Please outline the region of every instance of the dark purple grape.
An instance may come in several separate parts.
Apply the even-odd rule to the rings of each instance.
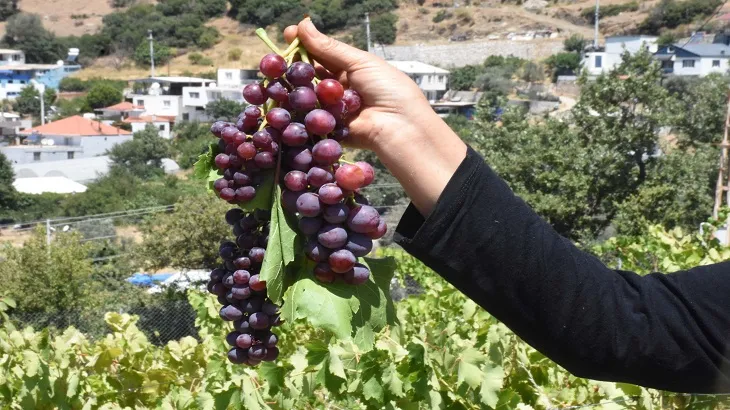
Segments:
[[[245,270],[250,268],[251,266],[251,262],[249,258],[247,257],[241,257],[236,259],[235,258],[234,263],[235,267],[241,270]]]
[[[237,337],[241,334],[238,332],[234,331],[229,333],[228,333],[226,337],[226,341],[230,346],[235,347],[236,345],[236,341]]]
[[[287,164],[290,168],[304,172],[308,172],[311,167],[312,163],[312,155],[310,150],[306,147],[294,147],[288,151],[287,158]]]
[[[243,112],[243,116],[249,118],[253,118],[258,119],[262,114],[261,108],[255,105],[250,105],[245,108]]]
[[[320,282],[325,283],[331,283],[335,281],[337,275],[330,267],[329,263],[318,263],[314,269],[314,275]]]
[[[294,147],[303,145],[309,141],[309,136],[306,127],[300,123],[294,122],[289,124],[283,131],[281,137],[281,141],[286,145]]]
[[[288,190],[296,192],[305,190],[307,188],[308,182],[307,174],[300,171],[295,170],[287,173],[284,178],[284,184]]]
[[[213,123],[210,129],[211,133],[217,137],[221,138],[221,134],[224,128],[228,125],[226,122],[222,121],[215,121],[217,122]]]
[[[219,193],[222,190],[229,187],[229,183],[226,179],[222,178],[215,180],[213,187],[214,185],[214,190]]]
[[[294,110],[302,112],[308,112],[316,108],[317,101],[317,97],[314,90],[310,88],[301,86],[296,88],[291,92],[289,94],[289,103]]]
[[[254,212],[254,218],[257,222],[262,223],[262,224],[271,220],[271,210],[257,209]]]
[[[256,191],[254,187],[250,186],[244,186],[236,189],[235,193],[235,197],[236,201],[242,203],[249,202],[254,199],[256,195]]]
[[[344,91],[343,95],[342,100],[346,105],[348,114],[356,113],[360,108],[361,104],[361,98],[359,94],[354,90],[349,89]]]
[[[265,130],[261,130],[254,133],[252,138],[254,146],[260,149],[269,148],[274,140],[269,132]]]
[[[361,264],[356,264],[353,269],[349,271],[344,273],[343,278],[347,284],[359,285],[363,284],[367,282],[370,276],[370,272],[368,268]]]
[[[228,296],[218,295],[217,295],[217,300],[219,304],[224,305],[231,303],[230,299],[229,301],[227,297]]]
[[[349,128],[347,127],[342,127],[344,128],[334,130],[332,134],[332,139],[337,140],[335,141],[341,142],[345,140],[349,137]]]
[[[247,354],[247,350],[239,348],[233,348],[228,351],[227,358],[228,356],[229,361],[235,364],[242,364],[247,363],[249,359]]]
[[[267,350],[264,346],[260,345],[255,345],[250,348],[248,352],[250,358],[259,361],[263,360],[266,356]]]
[[[219,254],[222,259],[226,260],[230,260],[234,258],[235,254],[235,244],[233,248],[228,246],[219,248]]]
[[[225,260],[224,263],[225,269],[228,271],[232,272],[236,270],[237,270],[232,260]]]
[[[235,300],[244,300],[249,299],[252,295],[252,291],[249,286],[245,285],[234,285],[231,289],[230,294],[231,292],[231,297]]]
[[[328,166],[338,162],[342,154],[342,147],[338,142],[332,139],[325,139],[315,144],[312,150],[313,159],[316,164]]]
[[[245,142],[237,147],[237,154],[245,160],[250,160],[254,158],[257,152],[256,148],[253,143]]]
[[[271,152],[262,151],[262,152],[257,153],[254,160],[255,160],[256,165],[263,169],[273,169],[276,165],[276,160]]]
[[[344,95],[344,87],[337,80],[331,79],[323,79],[316,87],[316,94],[320,102],[324,105],[331,105],[341,101]]]
[[[259,297],[253,297],[248,300],[242,305],[243,311],[248,314],[252,314],[258,312],[260,312],[264,302],[263,298]],[[249,321],[250,324],[250,318]]]
[[[242,333],[250,334],[253,330],[250,326],[250,325],[247,318],[243,318],[236,321],[234,321],[234,329]]]
[[[235,284],[233,280],[232,273],[227,273],[222,282],[223,285],[227,288],[232,288]]]
[[[220,283],[227,272],[225,270],[220,268],[215,268],[217,269],[212,270],[210,274],[210,280],[216,283]]]
[[[387,232],[387,226],[386,221],[382,218],[381,218],[377,228],[375,231],[370,232],[366,234],[370,239],[376,240],[382,238]]]
[[[346,244],[348,238],[347,231],[342,227],[338,225],[332,225],[328,224],[323,227],[318,234],[318,242],[327,248],[332,249],[336,249],[340,248]]]
[[[270,322],[272,327],[276,327],[281,325],[282,321],[280,317],[280,315],[275,315],[270,317]]]
[[[266,119],[269,125],[274,128],[278,130],[285,130],[291,122],[291,117],[290,112],[282,108],[273,108],[266,114]]]
[[[299,220],[299,229],[303,234],[308,236],[317,234],[321,228],[323,223],[321,218],[316,217],[314,218],[308,217],[304,217]]]
[[[306,129],[310,134],[324,136],[333,131],[336,125],[336,120],[329,112],[321,109],[314,109],[305,116],[305,125]]]
[[[277,347],[273,346],[271,347],[267,347],[267,352],[263,360],[264,361],[268,362],[272,362],[276,360],[278,358],[279,354],[279,350]]]
[[[284,82],[280,80],[276,80],[269,83],[266,89],[266,93],[269,98],[280,103],[288,100],[288,90]]]
[[[229,168],[233,170],[237,170],[241,168],[244,162],[245,161],[236,154],[238,153],[234,153],[229,155]]]
[[[319,196],[319,200],[323,203],[329,205],[334,205],[340,203],[344,197],[344,194],[341,188],[337,184],[331,183],[327,183],[329,184],[322,185],[318,191]]]
[[[380,215],[376,209],[367,205],[358,205],[350,211],[347,221],[347,226],[354,232],[366,234],[377,230],[380,220]]]
[[[307,174],[307,180],[310,185],[315,188],[318,188],[325,184],[330,183],[334,181],[334,177],[332,173],[323,168],[319,167],[312,167]]]
[[[236,240],[237,244],[240,249],[249,249],[254,248],[258,241],[258,237],[254,234],[249,232],[239,236]]]
[[[282,206],[284,210],[292,214],[297,212],[296,205],[297,199],[298,201],[299,196],[303,194],[303,192],[297,192],[286,190],[282,191]]]
[[[223,320],[230,321],[234,321],[239,319],[243,316],[243,312],[237,307],[232,305],[228,305],[221,308],[220,312],[220,316]]]
[[[262,307],[262,311],[266,314],[270,316],[275,315],[279,313],[279,306],[278,306],[270,301],[266,301]]]
[[[212,294],[220,296],[221,295],[225,295],[227,291],[226,286],[222,283],[215,283],[209,288],[209,292]]]
[[[253,215],[248,215],[242,219],[240,223],[241,226],[246,230],[252,230],[258,227],[259,226],[259,222],[255,219]]]
[[[314,217],[318,216],[321,212],[321,207],[320,202],[318,196],[312,193],[307,192],[301,195],[297,200],[297,211],[302,215],[308,217]]]
[[[250,274],[247,270],[238,270],[233,273],[233,280],[236,285],[247,285],[249,281],[251,275]]]
[[[331,114],[335,118],[336,122],[339,126],[346,117],[347,111],[345,104],[341,101],[334,104],[325,106],[324,109]]]
[[[261,329],[265,329],[269,328],[270,324],[269,316],[262,312],[257,312],[252,314],[249,318],[249,323],[253,329],[259,330]]]
[[[329,264],[332,270],[336,273],[344,273],[348,271],[354,267],[357,260],[354,254],[348,250],[342,249],[332,253],[328,259]]]
[[[322,262],[326,261],[330,254],[331,250],[325,247],[316,240],[311,240],[306,243],[304,251],[306,256],[311,260],[317,262]]]
[[[313,66],[307,63],[301,62],[293,62],[289,67],[286,74],[286,78],[288,82],[295,86],[305,86],[310,85],[315,75],[315,71]]]
[[[233,175],[233,179],[236,185],[241,186],[246,186],[251,184],[252,183],[252,179],[250,175],[248,173],[244,172],[237,172]]]
[[[373,245],[372,239],[365,235],[354,232],[350,232],[348,235],[348,242],[344,247],[351,252],[357,257],[364,257],[372,251]]]
[[[247,349],[251,347],[253,343],[253,337],[249,334],[238,334],[238,332],[236,338],[234,341],[234,345],[242,349]]]
[[[243,89],[243,96],[246,101],[250,104],[255,105],[260,105],[266,102],[266,93],[264,88],[262,84],[258,83],[247,84]]]
[[[271,53],[266,55],[261,59],[259,68],[262,74],[270,78],[278,78],[285,74],[287,70],[287,65],[285,59],[279,55],[274,53]]]
[[[222,170],[228,168],[230,165],[230,159],[229,155],[221,153],[221,154],[216,155],[215,160],[215,164],[217,168]]]
[[[243,218],[244,214],[243,210],[239,208],[233,208],[226,212],[225,217],[226,222],[230,225],[234,225],[240,222],[241,219]]]
[[[259,264],[263,262],[265,255],[265,249],[258,247],[253,247],[249,252],[249,258],[255,263],[259,263]]]
[[[323,218],[328,222],[332,224],[340,224],[345,222],[349,214],[349,208],[343,204],[338,204],[326,206],[323,212]]]

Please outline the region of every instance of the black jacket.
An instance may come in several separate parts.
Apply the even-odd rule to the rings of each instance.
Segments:
[[[654,273],[644,276],[608,268],[597,258],[578,249],[571,242],[558,234],[509,189],[477,153],[469,149],[466,157],[442,194],[431,215],[424,219],[411,204],[397,227],[396,242],[504,323],[529,344],[577,376],[600,380],[628,382],[648,387],[679,392],[704,393],[730,392],[730,261],[669,274]]]

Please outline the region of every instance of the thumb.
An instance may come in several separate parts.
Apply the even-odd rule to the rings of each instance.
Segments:
[[[308,51],[319,63],[332,72],[343,71],[351,71],[357,65],[372,58],[373,56],[363,51],[343,43],[319,32],[309,18],[300,22],[298,26],[298,37]]]

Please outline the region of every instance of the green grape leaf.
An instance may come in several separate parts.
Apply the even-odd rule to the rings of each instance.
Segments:
[[[205,180],[209,177],[210,171],[216,169],[214,159],[218,152],[218,148],[217,143],[211,143],[207,152],[199,156],[193,167],[193,177],[197,179]]]
[[[396,323],[395,310],[389,293],[390,285],[395,269],[395,262],[393,258],[378,259],[364,258],[361,262],[371,269],[371,278],[367,283],[357,286],[350,285],[340,282],[326,284],[318,282],[313,274],[314,262],[304,261],[297,266],[295,283],[285,292],[282,319],[292,322],[301,319],[306,319],[314,326],[332,332],[339,340],[353,340],[363,352],[371,350],[374,344],[374,334],[388,325]]]
[[[215,401],[213,395],[207,392],[199,392],[195,398],[195,402],[198,408],[202,410],[213,410],[215,407]]]
[[[279,393],[285,386],[285,369],[272,362],[266,362],[261,364],[258,371],[259,375],[268,382],[268,394],[273,396]]]
[[[260,185],[256,189],[256,195],[253,200],[247,203],[238,205],[240,208],[248,212],[252,212],[257,209],[268,210],[274,209],[275,204],[279,201],[281,195],[279,191],[274,189],[275,174],[274,170],[269,170],[260,173],[263,179]],[[271,197],[275,194],[274,198]]]
[[[374,400],[382,404],[384,396],[384,391],[381,385],[375,377],[373,377],[363,384],[363,397],[367,400]]]
[[[484,377],[483,377],[480,390],[481,402],[486,405],[493,408],[496,407],[499,400],[498,394],[503,385],[504,371],[501,366],[493,367],[486,365],[484,372]]]
[[[281,205],[281,189],[278,184],[273,184],[273,176],[271,185],[275,185],[274,189],[273,204],[271,208],[271,216],[269,238],[265,258],[260,271],[261,280],[266,281],[268,296],[275,304],[281,304],[285,291],[289,284],[291,276],[287,274],[299,262],[303,261],[301,238],[295,230],[297,223],[295,217],[286,215]]]

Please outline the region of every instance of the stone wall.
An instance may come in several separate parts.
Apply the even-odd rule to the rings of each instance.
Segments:
[[[459,67],[472,64],[481,64],[490,55],[514,56],[532,60],[541,60],[559,52],[563,50],[563,41],[556,39],[539,39],[530,41],[500,40],[473,42],[462,42],[438,45],[386,46],[377,46],[372,49],[379,56],[389,60],[414,60],[446,68],[453,67]]]

